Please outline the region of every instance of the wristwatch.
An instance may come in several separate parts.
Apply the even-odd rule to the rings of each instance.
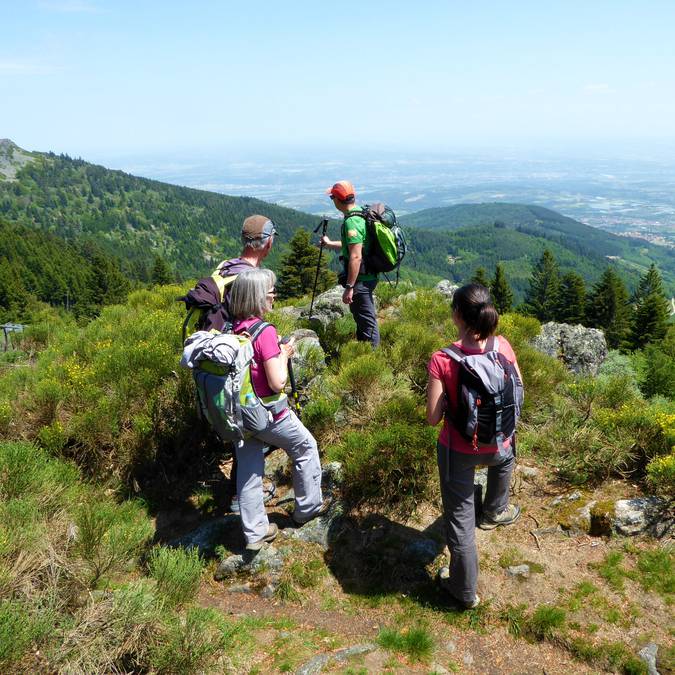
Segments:
[[[354,284],[345,283],[345,289],[354,289]]]

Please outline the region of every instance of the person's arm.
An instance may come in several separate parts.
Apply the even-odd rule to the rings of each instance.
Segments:
[[[331,250],[341,250],[341,242],[339,241],[332,240],[325,235],[321,239],[321,241],[325,247]]]
[[[264,361],[263,364],[266,377],[269,386],[274,392],[279,393],[283,390],[286,384],[288,375],[288,359],[295,353],[294,341],[293,337],[289,342],[280,344],[279,347],[281,351],[278,355]]]
[[[353,287],[356,283],[360,271],[362,259],[362,254],[363,244],[349,244],[349,259],[347,269],[347,277],[346,282],[347,286],[351,286],[351,288],[345,288],[343,295],[343,302],[346,304],[351,304],[353,297]]]
[[[432,426],[436,425],[442,420],[445,411],[446,403],[442,381],[430,374],[427,390],[427,402],[426,409],[427,423]]]

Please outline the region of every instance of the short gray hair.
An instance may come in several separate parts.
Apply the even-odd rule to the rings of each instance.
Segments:
[[[276,284],[276,275],[269,269],[254,268],[244,271],[239,274],[233,284],[229,296],[229,308],[231,316],[235,319],[243,320],[253,317],[262,318],[268,309],[267,296],[270,290]]]
[[[241,240],[243,248],[248,248],[254,250],[261,250],[266,246],[267,242],[270,237],[266,236],[254,239],[247,238],[243,233],[241,236]]]

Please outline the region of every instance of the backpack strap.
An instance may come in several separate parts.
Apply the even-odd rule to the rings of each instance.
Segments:
[[[465,357],[465,356],[457,346],[454,344],[440,351],[448,356],[457,363],[461,363]]]

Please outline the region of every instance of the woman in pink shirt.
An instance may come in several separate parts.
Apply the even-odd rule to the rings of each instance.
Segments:
[[[258,333],[253,345],[253,361],[250,368],[252,385],[259,399],[276,399],[274,406],[268,406],[274,411],[267,429],[243,440],[236,449],[237,463],[237,490],[242,524],[248,550],[256,551],[265,543],[274,539],[278,531],[277,525],[269,523],[263,499],[264,450],[267,445],[283,448],[292,461],[292,473],[295,498],[294,522],[300,526],[322,513],[321,468],[316,440],[287,405],[287,400],[283,392],[288,377],[288,362],[295,350],[293,340],[281,344],[275,327],[270,324]],[[234,321],[234,333],[253,332],[273,305],[276,278],[273,272],[267,269],[254,268],[240,273],[232,286],[229,296],[229,308]]]
[[[460,364],[443,351],[433,353],[428,366],[429,378],[427,394],[427,422],[434,426],[443,420],[437,447],[437,453],[447,541],[451,556],[449,566],[440,571],[441,583],[454,599],[467,608],[476,607],[480,601],[476,593],[479,566],[475,534],[474,479],[476,465],[489,466],[487,489],[483,505],[483,517],[479,525],[483,530],[514,523],[520,515],[520,508],[509,503],[510,481],[515,462],[514,449],[515,437],[504,439],[500,447],[479,445],[466,439],[452,421],[458,407],[458,382]],[[513,349],[504,337],[494,338],[499,317],[486,288],[478,284],[468,284],[457,290],[452,299],[453,321],[458,328],[459,338],[452,348],[461,355],[480,354],[491,351],[499,351],[513,365],[521,384],[522,380]]]

